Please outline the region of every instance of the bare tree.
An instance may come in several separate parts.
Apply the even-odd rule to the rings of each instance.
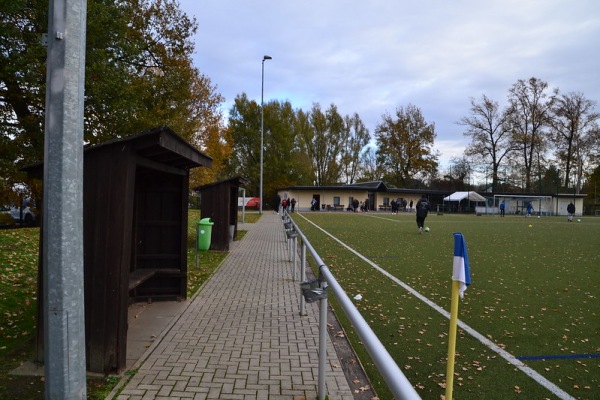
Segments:
[[[543,129],[549,127],[549,120],[558,90],[553,90],[551,94],[547,94],[548,84],[540,79],[532,77],[528,80],[518,80],[509,91],[509,110],[510,116],[511,138],[513,145],[517,146],[517,150],[520,154],[523,167],[523,174],[525,178],[525,190],[531,190],[533,168],[537,154],[546,152],[548,144],[548,132]]]
[[[315,176],[315,184],[318,186],[329,184],[337,183],[341,174],[340,157],[339,157],[342,152],[342,144],[339,139],[343,135],[344,123],[342,116],[337,112],[337,107],[333,104],[323,113],[318,103],[315,103],[312,108],[308,116],[309,129],[303,130],[300,133],[309,158],[311,160]]]
[[[473,161],[477,163],[490,164],[492,172],[492,192],[497,187],[498,179],[498,172],[502,162],[510,153],[516,149],[510,139],[510,124],[509,126],[510,115],[507,110],[501,112],[498,102],[494,101],[483,95],[480,102],[471,97],[471,102],[470,115],[461,119],[458,124],[467,127],[463,135],[471,138],[471,142],[465,150],[465,155],[473,157]]]
[[[563,94],[558,97],[553,108],[553,117],[551,121],[552,131],[552,138],[555,145],[555,155],[564,168],[564,185],[568,188],[573,169],[575,169],[576,181],[575,186],[577,194],[580,192],[584,165],[589,158],[597,152],[598,146],[598,126],[597,121],[600,117],[599,113],[594,110],[596,102],[585,98],[582,93],[573,92],[568,94]]]
[[[377,162],[376,148],[369,145],[361,155],[361,169],[359,179],[366,181],[374,181],[381,180],[383,175],[382,171]]]
[[[470,172],[472,168],[470,161],[466,157],[452,157],[450,160],[450,170],[448,175],[453,179],[458,180],[463,182],[469,178]]]
[[[370,140],[370,135],[367,129],[357,113],[352,116],[344,116],[344,125],[343,134],[341,138],[343,148],[341,160],[342,171],[347,184],[352,184],[356,180],[360,166],[360,157],[361,153]]]

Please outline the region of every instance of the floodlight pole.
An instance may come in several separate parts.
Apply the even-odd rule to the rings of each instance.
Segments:
[[[265,60],[271,60],[272,56],[264,55],[262,62],[261,88],[261,128],[260,135],[260,172],[259,195],[260,201],[259,210],[259,214],[263,214],[263,160],[264,144],[263,146],[264,138],[263,140],[264,132],[264,70],[264,64]]]
[[[45,383],[45,399],[81,400],[86,398],[86,371],[83,256],[83,137],[85,51],[87,0],[51,0],[49,4],[46,101],[44,160],[42,262],[43,276],[43,316]]]

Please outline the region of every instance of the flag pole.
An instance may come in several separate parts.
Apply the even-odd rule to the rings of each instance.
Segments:
[[[469,260],[466,244],[464,237],[461,233],[454,232],[454,249],[453,266],[452,283],[451,306],[448,343],[448,351],[445,396],[445,400],[452,400],[455,355],[459,297],[462,298],[467,287],[471,284]]]
[[[456,338],[458,314],[459,294],[460,282],[454,279],[452,283],[451,308],[449,329],[448,350],[445,393],[445,400],[452,400],[454,371],[455,358]]]

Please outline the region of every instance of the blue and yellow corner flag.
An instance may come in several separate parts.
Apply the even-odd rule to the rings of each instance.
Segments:
[[[454,233],[454,249],[453,272],[453,280],[460,282],[459,289],[459,296],[462,298],[467,287],[471,282],[468,256],[466,244],[464,237],[461,233]]]
[[[454,233],[453,281],[452,284],[451,307],[449,328],[448,349],[448,358],[446,378],[445,395],[445,400],[452,400],[455,356],[456,338],[458,315],[458,310],[459,296],[462,298],[467,287],[471,283],[468,254],[464,237],[461,233]]]

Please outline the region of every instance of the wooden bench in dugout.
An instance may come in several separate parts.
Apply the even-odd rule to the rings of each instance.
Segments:
[[[391,206],[387,205],[379,205],[379,211],[389,211],[391,210]]]
[[[148,280],[156,276],[171,276],[180,274],[182,272],[180,270],[172,268],[168,268],[166,269],[137,269],[129,273],[128,290],[131,291],[135,289]]]
[[[344,209],[344,205],[336,204],[338,205],[333,205],[332,207],[334,211],[339,211],[337,210],[343,211]]]

